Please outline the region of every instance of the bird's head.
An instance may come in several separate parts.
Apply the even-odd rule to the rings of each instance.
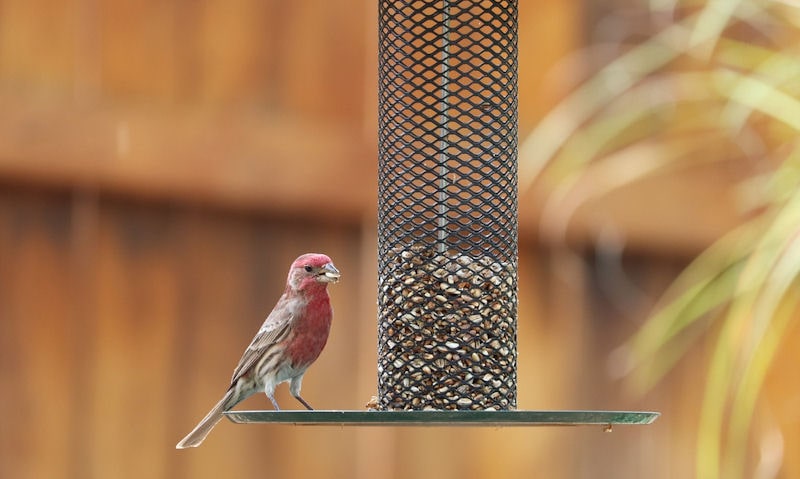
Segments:
[[[302,289],[308,286],[322,283],[323,288],[328,283],[337,283],[340,277],[340,272],[334,265],[329,257],[323,254],[313,253],[307,253],[299,257],[293,262],[289,272],[288,281],[289,286],[295,289]]]

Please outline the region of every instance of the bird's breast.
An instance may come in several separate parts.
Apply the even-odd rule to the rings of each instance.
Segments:
[[[332,310],[329,299],[325,297],[310,300],[302,311],[298,311],[294,321],[293,334],[287,346],[287,352],[292,359],[292,364],[297,367],[304,367],[309,365],[317,359],[326,344],[328,337],[332,320]]]

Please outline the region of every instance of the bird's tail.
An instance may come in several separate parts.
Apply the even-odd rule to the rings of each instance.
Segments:
[[[225,395],[198,424],[191,432],[176,445],[176,449],[181,449],[199,446],[217,423],[223,418],[223,412],[236,405],[239,401],[233,400],[234,388],[230,388]]]

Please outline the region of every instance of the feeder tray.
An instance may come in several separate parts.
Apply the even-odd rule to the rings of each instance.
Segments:
[[[641,425],[653,423],[660,414],[656,412],[571,410],[567,411],[526,411],[518,410],[484,411],[369,411],[344,410],[283,411],[266,410],[262,411],[229,411],[224,414],[234,423],[262,423],[304,425],[368,426],[465,426],[478,427],[547,426],[602,426],[608,431],[612,425]]]

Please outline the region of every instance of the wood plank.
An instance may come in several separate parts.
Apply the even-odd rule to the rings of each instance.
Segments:
[[[245,209],[255,209],[288,215],[301,213],[313,217],[358,217],[375,203],[374,160],[344,125],[321,124],[244,111],[176,110],[152,108],[80,108],[67,105],[38,104],[5,97],[0,100],[0,169],[0,178],[61,186],[88,185],[100,190],[144,197],[196,202]]]
[[[171,404],[169,371],[166,367],[173,359],[171,347],[177,334],[178,280],[171,247],[175,241],[168,214],[154,214],[138,206],[124,207],[105,204],[100,211],[96,255],[96,287],[93,307],[96,318],[89,333],[94,335],[90,408],[91,447],[94,454],[91,459],[91,477],[159,477],[164,475],[166,459],[172,452],[165,441]]]
[[[81,27],[78,16],[80,0],[5,0],[0,5],[2,12],[0,16],[0,82],[16,93],[35,90],[41,93],[71,94],[72,82],[76,65],[77,45],[75,39]]]
[[[211,1],[193,5],[183,9],[192,17],[192,21],[184,25],[187,43],[192,46],[192,50],[186,52],[195,64],[194,75],[185,77],[186,87],[197,92],[197,98],[204,102],[214,104],[251,104],[273,106],[275,98],[271,86],[279,78],[283,77],[287,72],[273,67],[283,50],[289,50],[289,44],[281,41],[273,33],[274,29],[280,31],[286,19],[271,13],[275,6],[270,3],[254,0],[235,0],[226,2]]]
[[[97,279],[96,254],[98,243],[99,211],[99,198],[93,190],[77,190],[72,193],[69,203],[69,219],[70,225],[69,248],[70,273],[68,279],[72,301],[71,310],[67,312],[71,335],[66,339],[71,349],[73,378],[70,394],[73,406],[70,416],[71,441],[70,445],[71,469],[67,474],[71,477],[91,477],[93,463],[96,453],[93,449],[93,420],[97,419],[92,408],[93,404],[93,370],[96,359],[95,355],[97,343],[103,339],[95,335],[97,319],[96,310]]]
[[[13,198],[4,191],[0,195],[0,254],[0,364],[9,366],[0,368],[0,382],[6,390],[13,390],[14,385],[20,384],[24,381],[23,374],[25,373],[20,366],[20,350],[22,345],[17,339],[20,335],[16,321],[12,321],[13,295],[11,284],[15,268],[12,262],[14,258],[14,239],[9,226],[12,218],[12,212],[17,206]],[[12,419],[4,423],[3,432],[0,436],[0,476],[11,477],[22,469],[22,459],[19,453],[24,439],[14,436],[24,430],[24,423]],[[21,395],[4,393],[0,395],[0,411],[16,411],[21,405]]]
[[[177,29],[182,25],[178,19],[180,2],[164,2],[156,0],[140,0],[136,2],[119,2],[111,0],[97,0],[81,5],[85,12],[84,28],[88,31],[81,33],[90,37],[93,45],[85,45],[84,50],[99,80],[94,86],[97,90],[93,92],[95,96],[107,95],[117,98],[137,98],[146,97],[152,100],[173,101],[181,94],[184,85],[180,83],[186,77],[181,75],[182,62],[176,61],[184,43],[188,41],[186,33]]]
[[[8,195],[3,200],[0,246],[0,272],[3,276],[3,305],[0,309],[4,351],[1,373],[3,388],[3,439],[0,443],[0,476],[21,478],[62,477],[71,469],[70,445],[71,438],[74,365],[69,342],[63,339],[73,336],[72,324],[66,319],[71,307],[69,276],[69,258],[65,253],[68,243],[67,209],[59,203],[57,196]]]

